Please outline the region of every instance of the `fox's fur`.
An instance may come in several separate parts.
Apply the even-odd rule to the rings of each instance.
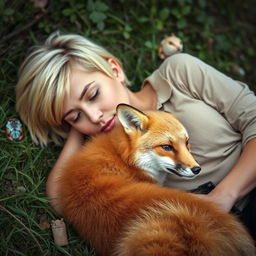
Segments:
[[[188,169],[198,165],[189,152],[189,147],[187,143],[187,134],[184,128],[175,117],[168,113],[153,111],[143,113],[124,104],[118,106],[117,113],[119,119],[122,124],[107,134],[100,134],[91,139],[78,154],[71,159],[63,170],[60,182],[59,198],[66,218],[70,222],[83,238],[91,243],[99,254],[103,256],[232,256],[255,256],[255,248],[253,242],[245,229],[235,217],[222,211],[212,203],[203,200],[192,194],[162,187],[156,181],[158,169],[167,172],[174,170],[175,174],[186,176],[193,176]]]

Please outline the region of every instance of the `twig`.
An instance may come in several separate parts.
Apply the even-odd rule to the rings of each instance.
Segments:
[[[14,31],[6,36],[5,36],[0,40],[0,44],[4,43],[5,41],[9,40],[22,32],[28,29],[34,25],[45,15],[46,15],[47,11],[43,11],[39,13],[38,13],[31,22],[22,27],[21,28]]]
[[[16,195],[13,195],[5,198],[1,198],[0,201],[0,202],[3,201],[8,200],[12,198],[16,197]]]
[[[1,210],[7,213],[12,217],[19,223],[24,227],[34,240],[37,244],[41,252],[43,252],[42,248],[37,239],[36,238],[29,229],[29,228],[26,227],[24,223],[20,220],[13,214],[11,212],[1,205],[0,206],[0,210]]]

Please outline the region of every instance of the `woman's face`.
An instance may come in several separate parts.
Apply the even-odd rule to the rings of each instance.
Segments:
[[[99,71],[93,72],[85,72],[78,65],[74,65],[71,70],[70,81],[70,92],[65,96],[64,105],[63,119],[82,134],[91,135],[102,132],[107,132],[113,129],[116,125],[118,121],[116,115],[116,106],[120,103],[130,104],[129,95],[130,91],[121,83],[124,81],[124,75],[122,70],[118,63],[111,59],[109,62],[113,70],[115,77],[111,78],[104,73]]]

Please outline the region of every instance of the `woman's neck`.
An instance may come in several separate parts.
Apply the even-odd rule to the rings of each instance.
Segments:
[[[140,91],[136,92],[135,93],[131,92],[131,104],[135,107],[143,111],[146,110],[156,110],[157,108],[157,94],[153,87],[152,87],[150,83],[146,83],[142,89]]]

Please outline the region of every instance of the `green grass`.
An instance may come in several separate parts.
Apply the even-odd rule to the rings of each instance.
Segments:
[[[1,127],[0,146],[0,255],[95,255],[92,248],[78,237],[75,231],[68,225],[69,246],[59,247],[54,244],[52,234],[50,229],[41,230],[39,223],[40,216],[45,216],[49,222],[57,218],[49,206],[45,191],[45,185],[47,176],[52,167],[61,148],[53,145],[46,148],[41,148],[33,144],[25,126],[25,139],[20,142],[14,142],[7,139],[4,130],[5,124],[10,117],[19,117],[15,111],[15,87],[17,80],[17,70],[29,47],[43,40],[52,32],[59,30],[65,32],[78,33],[89,37],[103,45],[120,58],[123,63],[128,77],[133,83],[132,89],[137,90],[144,78],[152,72],[161,62],[157,55],[156,49],[159,43],[164,36],[173,32],[183,40],[185,52],[195,55],[234,78],[246,82],[255,92],[255,58],[256,33],[253,24],[255,16],[253,1],[231,1],[225,0],[215,1],[197,0],[141,1],[119,1],[113,5],[111,1],[95,1],[67,0],[51,1],[47,7],[47,12],[40,20],[35,20],[35,16],[41,11],[33,7],[31,1],[7,0],[0,0],[0,14],[1,18],[0,31],[0,120]],[[235,64],[244,71],[244,75],[239,74],[234,68]]]

